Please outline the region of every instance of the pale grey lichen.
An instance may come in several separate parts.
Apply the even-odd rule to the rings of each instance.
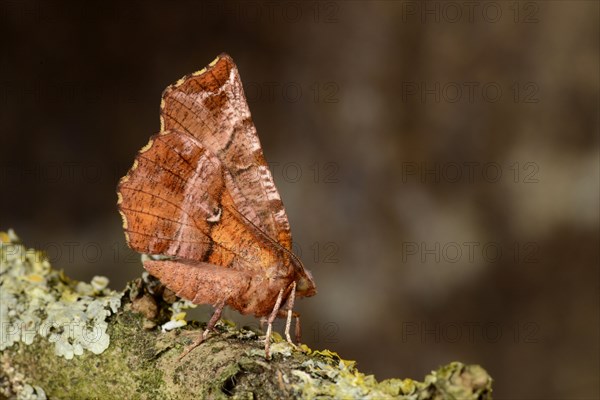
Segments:
[[[187,321],[184,319],[174,320],[176,319],[172,319],[161,325],[161,331],[164,333],[171,330],[187,325]]]
[[[20,400],[43,400],[47,399],[45,392],[41,387],[36,385],[32,386],[26,383],[18,394],[17,399]]]
[[[61,271],[51,269],[50,264],[43,253],[25,247],[11,229],[7,232],[0,232],[0,351],[10,347],[19,342],[29,345],[39,336],[54,344],[56,354],[70,360],[76,355],[82,355],[85,349],[99,355],[107,348],[110,341],[107,331],[107,317],[116,312],[121,304],[121,293],[107,289],[108,278],[95,276],[90,283],[72,281],[64,276]]]
[[[179,299],[172,304],[169,308],[171,316],[169,321],[161,325],[161,330],[163,333],[174,329],[182,327],[187,325],[186,316],[186,312],[182,310],[197,308],[196,307],[198,306],[187,300],[183,299]]]

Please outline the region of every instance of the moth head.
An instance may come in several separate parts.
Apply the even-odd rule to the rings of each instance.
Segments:
[[[310,271],[305,268],[299,259],[295,258],[294,262],[296,269],[296,297],[308,297],[316,295],[316,286],[314,280]]]

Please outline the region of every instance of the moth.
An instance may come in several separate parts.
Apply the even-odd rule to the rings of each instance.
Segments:
[[[230,56],[222,53],[204,69],[186,76],[166,88],[162,95],[160,111],[160,129],[138,153],[130,170],[118,183],[117,204],[123,220],[123,227],[128,245],[137,252],[168,257],[162,260],[149,259],[143,262],[144,268],[179,296],[196,304],[213,304],[215,310],[204,332],[182,353],[181,358],[204,341],[220,318],[223,308],[227,305],[243,314],[252,314],[268,324],[265,342],[265,357],[270,358],[269,348],[273,322],[276,317],[286,317],[285,337],[292,344],[289,331],[292,317],[296,318],[296,340],[300,335],[299,315],[293,311],[295,298],[316,295],[316,287],[311,274],[292,251],[292,237],[286,212],[263,153],[244,93],[238,70]]]

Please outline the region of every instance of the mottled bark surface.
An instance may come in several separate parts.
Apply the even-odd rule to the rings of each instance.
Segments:
[[[191,323],[184,327],[165,332],[160,329],[160,324],[173,319],[171,313],[173,297],[152,279],[139,279],[133,282],[121,293],[97,289],[95,293],[81,294],[85,288],[50,268],[42,268],[36,252],[28,252],[25,258],[10,245],[22,246],[4,235],[1,240],[2,260],[0,278],[3,300],[13,300],[2,307],[3,336],[11,331],[6,326],[18,320],[14,312],[19,302],[28,302],[27,311],[43,317],[52,312],[53,304],[46,304],[32,311],[32,304],[45,304],[32,301],[30,292],[59,293],[62,315],[69,315],[68,304],[82,308],[74,299],[86,297],[88,303],[96,297],[121,296],[121,306],[104,319],[110,344],[103,350],[95,348],[66,352],[57,346],[56,327],[46,336],[34,333],[31,340],[14,339],[9,345],[6,337],[2,338],[4,345],[0,355],[0,398],[134,398],[180,399],[185,398],[346,398],[455,399],[491,399],[491,378],[480,366],[452,363],[433,372],[420,382],[409,379],[390,379],[379,382],[372,376],[364,375],[356,369],[353,361],[344,360],[331,351],[313,351],[304,346],[296,349],[276,336],[272,348],[273,360],[265,361],[262,333],[249,329],[237,327],[222,321],[209,339],[179,362],[178,357],[186,346],[202,332],[203,324]]]

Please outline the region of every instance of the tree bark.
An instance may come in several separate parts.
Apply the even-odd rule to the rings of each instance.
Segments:
[[[276,335],[272,347],[272,359],[267,361],[264,356],[264,336],[249,328],[238,328],[225,321],[220,322],[207,340],[180,361],[178,357],[186,346],[202,333],[203,324],[193,322],[184,327],[164,332],[159,326],[170,320],[176,321],[172,314],[174,295],[148,276],[131,282],[123,292],[115,292],[102,287],[100,278],[92,282],[93,294],[85,284],[75,282],[49,267],[40,252],[25,249],[12,234],[0,233],[0,280],[3,302],[0,314],[2,329],[0,360],[0,398],[129,398],[134,399],[159,398],[163,399],[208,398],[268,399],[275,398],[389,398],[418,400],[433,399],[491,399],[491,379],[482,367],[454,362],[427,375],[421,383],[410,379],[389,379],[380,382],[359,372],[354,364],[329,351],[313,351],[305,346],[293,347]],[[41,326],[57,307],[55,303],[60,303],[61,315],[70,315],[68,307],[76,307],[75,319],[88,327],[98,323],[108,339],[107,347],[83,344],[83,352],[76,336],[65,335],[64,329],[69,324],[55,325],[42,332],[40,327],[30,328],[28,339],[22,325],[19,332],[13,331],[27,320],[29,314],[35,314]],[[112,310],[106,305],[108,316],[99,322],[97,311],[98,304],[107,304],[120,296],[121,304]],[[39,301],[40,291],[46,294],[47,302]],[[63,337],[69,338],[59,346]]]

